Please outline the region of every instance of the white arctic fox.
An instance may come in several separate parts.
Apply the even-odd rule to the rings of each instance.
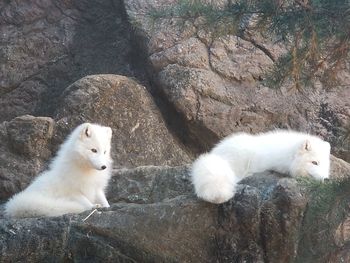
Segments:
[[[6,215],[14,217],[57,216],[67,213],[79,213],[97,206],[110,207],[104,192],[109,180],[112,166],[112,161],[110,154],[112,132],[111,128],[88,123],[84,123],[79,126],[73,131],[62,145],[56,156],[53,160],[48,170],[39,175],[26,189],[12,197],[5,205],[5,211]]]
[[[236,183],[243,178],[252,174],[269,170],[294,176],[311,176],[317,179],[322,180],[329,177],[330,155],[330,144],[315,136],[294,131],[280,130],[254,135],[243,133],[233,134],[224,139],[215,147],[209,153],[203,154],[193,163],[191,172],[192,180],[197,196],[209,202],[216,203],[222,203],[227,201],[234,196]]]

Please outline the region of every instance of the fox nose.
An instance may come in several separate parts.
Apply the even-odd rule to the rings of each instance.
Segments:
[[[102,166],[101,167],[102,170],[106,169],[106,166],[104,165]]]

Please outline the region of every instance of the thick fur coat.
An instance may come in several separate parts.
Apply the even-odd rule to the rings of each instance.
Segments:
[[[7,216],[18,217],[57,216],[68,213],[79,213],[83,211],[91,209],[97,206],[110,207],[105,195],[105,191],[111,174],[112,164],[112,160],[110,156],[112,131],[111,128],[89,123],[84,123],[79,126],[72,132],[61,146],[56,156],[52,161],[49,169],[38,176],[26,189],[12,197],[5,205],[5,212]]]
[[[216,203],[222,203],[228,201],[234,195],[237,182],[243,178],[252,174],[270,170],[285,174],[292,176],[310,176],[322,180],[329,177],[330,155],[330,144],[315,136],[299,132],[283,130],[278,130],[255,135],[243,133],[233,134],[224,139],[208,153],[202,155],[193,163],[191,175],[196,194],[201,198],[209,202]]]

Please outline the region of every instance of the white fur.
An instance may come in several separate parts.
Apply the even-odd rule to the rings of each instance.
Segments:
[[[303,133],[292,131],[280,130],[254,135],[244,133],[232,134],[224,139],[209,153],[201,155],[193,164],[191,173],[192,179],[197,196],[209,202],[216,203],[222,203],[227,201],[234,196],[236,183],[243,178],[252,174],[270,170],[293,176],[311,176],[317,179],[322,180],[329,177],[330,153],[330,144],[317,137]]]
[[[16,217],[51,216],[58,216],[67,213],[78,213],[98,206],[109,207],[109,205],[104,192],[110,178],[112,163],[110,155],[112,131],[111,128],[88,123],[84,123],[79,126],[73,131],[62,145],[56,156],[53,160],[48,170],[39,175],[26,189],[12,197],[5,205],[5,212],[7,216]],[[94,148],[97,152],[92,152]]]

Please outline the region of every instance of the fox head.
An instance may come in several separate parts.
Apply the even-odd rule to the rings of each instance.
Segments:
[[[76,153],[80,163],[85,166],[98,170],[104,170],[108,168],[111,168],[112,160],[110,156],[111,146],[112,130],[110,127],[106,127],[94,124],[86,123],[80,125],[79,134],[76,143]]]
[[[317,138],[310,137],[304,141],[297,151],[293,161],[291,165],[291,174],[294,176],[311,176],[319,180],[323,180],[329,178],[330,158],[330,144],[327,142]]]

